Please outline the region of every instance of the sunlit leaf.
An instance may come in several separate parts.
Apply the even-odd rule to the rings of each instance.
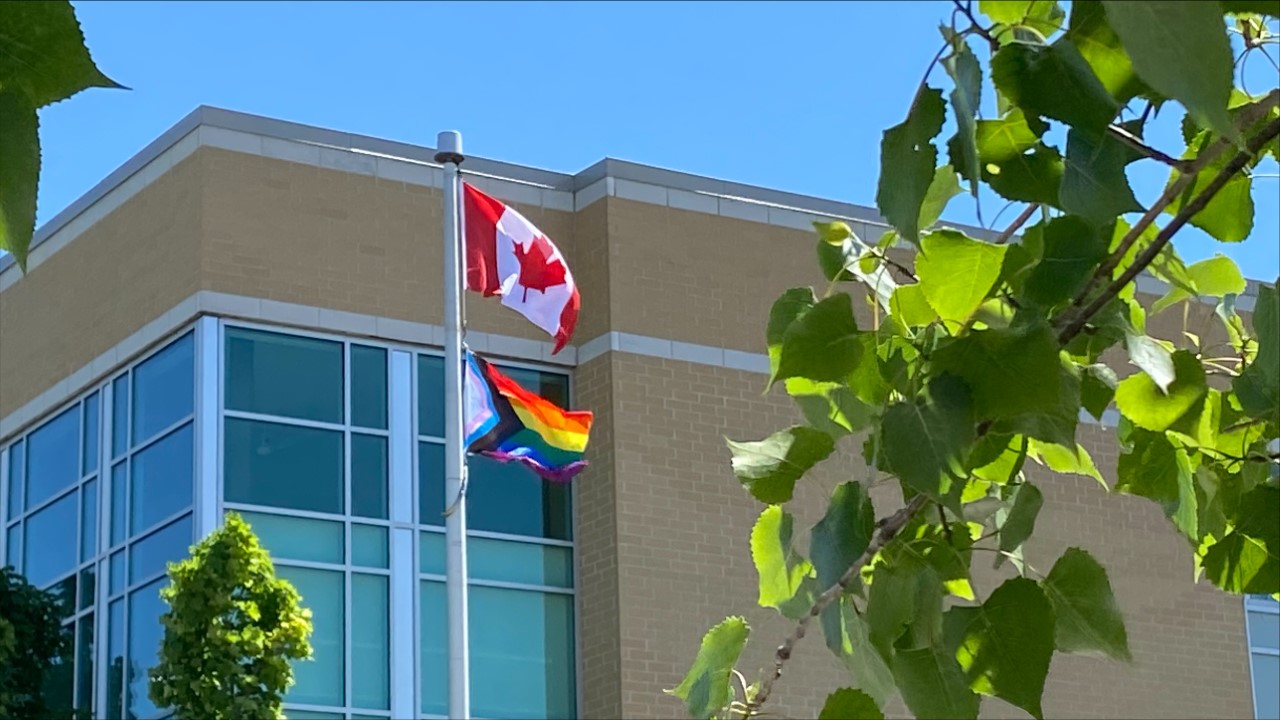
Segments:
[[[752,530],[750,539],[751,551],[759,580],[758,605],[777,609],[787,618],[798,619],[807,613],[812,603],[814,587],[812,582],[813,568],[792,546],[793,516],[777,505],[770,505],[764,509]]]
[[[1151,376],[1145,373],[1136,373],[1120,382],[1116,390],[1115,401],[1119,410],[1138,426],[1149,430],[1160,431],[1167,429],[1184,416],[1196,410],[1203,402],[1207,391],[1206,376],[1199,360],[1186,350],[1173,353],[1174,379],[1163,391]]]
[[[1107,90],[1121,104],[1148,90],[1133,70],[1133,66],[1118,37],[1107,22],[1104,9],[1098,0],[1071,0],[1071,15],[1066,37],[1071,40]]]
[[[943,320],[961,323],[969,318],[991,291],[999,277],[1001,267],[1007,246],[978,241],[953,230],[937,230],[926,235],[921,242],[921,249],[916,265],[921,290],[929,303]]]
[[[1233,531],[1206,551],[1203,562],[1207,577],[1218,587],[1233,593],[1267,594],[1280,592],[1280,525],[1276,522],[1280,514],[1280,488],[1262,486],[1254,489],[1240,501],[1241,515]]]
[[[708,720],[728,705],[733,696],[731,673],[747,640],[751,629],[742,617],[729,617],[708,631],[703,637],[699,651],[689,671],[679,686],[666,692],[685,701],[690,716],[698,720]]]
[[[1246,281],[1235,262],[1227,257],[1219,254],[1186,267],[1188,275],[1195,289],[1195,296],[1222,297],[1229,294],[1242,294],[1246,288]],[[1180,287],[1174,287],[1168,293],[1153,304],[1151,312],[1155,314],[1177,303],[1192,298],[1193,294]]]
[[[1134,431],[1132,438],[1133,450],[1120,456],[1117,466],[1116,491],[1146,497],[1161,505],[1166,515],[1183,534],[1194,541],[1199,542],[1197,499],[1192,467],[1186,451],[1171,444],[1164,434],[1140,429]]]

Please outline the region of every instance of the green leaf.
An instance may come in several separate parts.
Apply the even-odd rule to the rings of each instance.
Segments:
[[[1075,215],[1066,215],[1032,227],[1025,234],[1037,236],[1030,241],[1042,244],[1042,255],[1038,263],[1031,269],[1023,283],[1022,297],[1031,302],[1048,308],[1072,297],[1081,289],[1101,260],[1106,257],[1109,239],[1101,235],[1093,224]]]
[[[971,690],[955,657],[941,647],[925,647],[918,649],[897,651],[893,657],[892,670],[904,702],[914,717],[920,720],[956,720],[977,718],[979,699]]]
[[[1130,361],[1145,373],[1162,391],[1166,391],[1175,378],[1175,369],[1171,352],[1165,346],[1149,336],[1129,332],[1126,336],[1126,346]]]
[[[1207,549],[1203,562],[1207,576],[1214,585],[1232,593],[1268,594],[1280,592],[1280,524],[1277,520],[1280,515],[1280,488],[1269,486],[1258,486],[1241,499],[1242,514],[1231,533]]]
[[[851,599],[847,596],[838,601],[843,621],[843,631],[839,636],[827,635],[827,645],[844,663],[853,676],[857,685],[876,701],[882,707],[895,690],[893,675],[883,656],[874,647],[870,637],[868,623],[853,607]]]
[[[1079,420],[1080,396],[1080,380],[1078,372],[1069,360],[1060,360],[1058,375],[1058,393],[1056,402],[1035,411],[1025,413],[1007,421],[999,421],[993,425],[992,430],[998,432],[1017,432],[1032,438],[1065,446],[1075,445],[1075,433]]]
[[[839,247],[847,240],[854,237],[852,230],[847,223],[840,221],[824,222],[814,221],[813,224],[819,236],[821,241],[827,244]]]
[[[1206,379],[1203,368],[1196,356],[1184,350],[1173,353],[1175,380],[1163,391],[1147,373],[1135,373],[1118,384],[1115,398],[1118,409],[1138,426],[1149,430],[1160,431],[1167,429],[1187,414],[1198,409],[1203,402],[1207,391]]]
[[[956,230],[937,230],[926,235],[921,242],[921,249],[916,265],[920,287],[926,299],[942,319],[962,324],[969,318],[991,291],[999,277],[1007,246],[983,242],[970,238]]]
[[[812,426],[836,438],[861,430],[871,422],[874,410],[860,399],[848,385],[841,383],[816,382],[803,378],[792,378],[785,381],[786,390],[800,408],[806,419]]]
[[[1055,644],[1060,652],[1103,656],[1122,661],[1132,661],[1123,619],[1105,570],[1088,552],[1072,546],[1061,556],[1042,583],[1044,591],[1053,607],[1055,619]]]
[[[951,199],[962,192],[955,171],[951,165],[942,165],[936,171],[933,179],[930,184],[921,207],[918,228],[926,229],[934,225],[941,216],[946,206]]]
[[[1203,124],[1215,130],[1219,135],[1234,138],[1236,134],[1230,123],[1227,108],[1233,83],[1233,59],[1220,8],[1210,2],[1183,2],[1175,0],[1103,0],[1107,20],[1124,46],[1139,77],[1164,97],[1178,100]]]
[[[976,138],[976,120],[981,106],[982,72],[980,64],[963,39],[955,39],[953,43],[953,52],[943,60],[944,67],[954,83],[954,88],[950,94],[951,104],[955,114],[957,130],[949,149],[952,153],[950,159],[953,167],[962,168],[961,173],[969,181],[971,195],[978,198],[978,179],[981,173]],[[927,227],[932,223],[922,223],[920,227]]]
[[[15,2],[5,3],[0,30],[0,87],[26,95],[28,105],[38,108],[66,99],[89,87],[117,88],[122,87],[101,72],[91,58],[73,8],[69,2]]]
[[[1251,192],[1251,177],[1242,171],[1232,176],[1200,211],[1191,216],[1190,223],[1222,242],[1239,242],[1248,238],[1253,228],[1255,209]],[[1228,152],[1222,154],[1198,173],[1194,181],[1165,208],[1164,213],[1175,216],[1210,184],[1230,160],[1233,153]],[[1201,133],[1185,153],[1183,157],[1194,157],[1215,139],[1208,131]],[[1176,181],[1180,174],[1173,170],[1166,187]]]
[[[1260,286],[1252,319],[1258,350],[1256,356],[1233,382],[1233,388],[1244,411],[1255,417],[1277,419],[1280,415],[1280,293],[1276,290],[1280,283],[1278,278],[1276,284]]]
[[[853,314],[851,297],[845,293],[838,293],[819,302],[808,311],[798,316],[787,328],[783,335],[776,368],[770,380],[770,385],[779,380],[799,377],[821,382],[842,381],[858,364],[862,349],[856,321]]]
[[[784,617],[797,620],[807,614],[813,598],[813,566],[792,547],[793,517],[780,506],[772,505],[765,508],[753,528],[750,539],[752,557],[759,576],[759,606],[778,609]]]
[[[0,90],[0,170],[5,176],[0,185],[0,249],[12,253],[23,272],[26,272],[28,251],[34,231],[37,205],[37,185],[40,172],[41,158],[38,135],[38,121],[36,109],[25,97],[13,90]],[[0,28],[0,36],[6,31]],[[0,37],[0,48],[4,47]]]
[[[1053,0],[979,0],[979,10],[997,23],[1010,26],[1025,26],[1036,30],[1040,35],[1047,37],[1059,29],[1065,14],[1058,3]]]
[[[818,593],[836,585],[840,578],[865,551],[875,530],[875,515],[870,499],[858,482],[846,482],[836,487],[823,518],[811,529],[810,550],[816,574]],[[834,649],[846,632],[840,608],[832,604],[822,613],[821,621],[828,645]]]
[[[818,716],[818,720],[883,720],[883,714],[873,699],[865,693],[859,690],[848,688],[842,688],[830,694]]]
[[[1081,400],[1083,405],[1089,413],[1098,420],[1102,420],[1103,415],[1113,400],[1118,381],[1116,374],[1111,368],[1104,364],[1097,363],[1086,366],[1082,377]]]
[[[997,89],[1024,111],[1058,120],[1072,126],[1101,131],[1115,116],[1120,108],[1069,38],[1063,37],[1048,46],[1018,42],[1010,43],[999,49],[991,61],[992,77]]]
[[[1011,552],[1022,546],[1025,541],[1032,535],[1038,514],[1043,504],[1043,495],[1035,486],[1027,483],[1010,486],[1009,493],[1012,497],[1012,504],[1007,506],[1007,511],[1003,508],[997,512],[997,521],[1000,525],[999,538],[999,547],[1001,551]]]
[[[1109,93],[1121,104],[1127,103],[1130,99],[1149,90],[1134,71],[1132,64],[1118,37],[1107,22],[1106,15],[1101,3],[1096,0],[1073,0],[1071,4],[1071,15],[1066,36],[1075,46]]]
[[[688,673],[677,689],[664,691],[685,701],[691,717],[700,720],[708,720],[728,705],[733,697],[731,673],[747,641],[750,629],[742,617],[729,617],[708,631],[704,636],[698,653]]]
[[[957,628],[948,628],[948,636],[955,635],[961,638],[956,657],[971,687],[979,693],[995,696],[1025,710],[1037,718],[1043,718],[1041,703],[1043,690],[1054,648],[1054,617],[1052,607],[1038,584],[1027,578],[1011,578],[999,586],[979,608],[961,608],[948,613],[948,624],[955,623]]]
[[[896,228],[901,236],[911,242],[917,242],[919,231],[918,224],[922,205],[934,176],[937,152],[932,143],[933,138],[941,131],[945,113],[945,105],[940,91],[926,86],[918,94],[906,120],[885,132],[881,144],[881,170],[876,199],[880,213]]]
[[[766,331],[766,338],[771,368],[771,376],[777,374],[785,333],[798,319],[808,313],[816,305],[817,301],[812,289],[806,288],[793,288],[784,292],[772,305]],[[768,385],[774,384],[772,379]]]
[[[926,325],[938,319],[938,314],[929,303],[925,296],[921,284],[900,285],[894,292],[890,302],[890,314],[906,326],[913,327]]]
[[[1029,454],[1035,459],[1057,473],[1075,474],[1094,478],[1106,489],[1106,483],[1086,449],[1077,443],[1072,449],[1059,444],[1032,439],[1029,444]]]
[[[1060,189],[1060,204],[1065,212],[1078,214],[1101,228],[1118,215],[1144,210],[1133,194],[1125,173],[1125,167],[1140,157],[1135,151],[1108,133],[1077,127],[1071,129],[1068,135],[1065,167]]]
[[[914,402],[899,402],[888,408],[882,423],[883,454],[889,468],[910,487],[940,502],[957,514],[961,515],[959,499],[965,485],[958,471],[963,460],[961,455],[973,438],[974,424],[970,391],[960,379],[944,375],[930,381],[921,397]]]
[[[817,241],[816,250],[820,267],[826,280],[844,282],[850,282],[857,278],[847,269],[857,258],[857,249],[852,240],[848,239],[839,244],[832,244],[821,240]]]
[[[1060,400],[1061,386],[1058,347],[1051,329],[1044,323],[1014,329],[973,331],[943,347],[935,353],[933,361],[936,371],[950,373],[964,380],[972,392],[975,416],[980,419],[1009,418],[1026,413],[1041,412],[1056,406]]]
[[[796,480],[833,451],[835,442],[829,434],[804,426],[794,426],[774,433],[762,441],[750,442],[737,442],[725,439],[732,454],[732,465],[734,473],[756,499],[766,504],[779,504],[791,500]]]
[[[1252,14],[1269,15],[1273,17],[1280,16],[1280,3],[1276,0],[1221,0],[1220,4],[1225,13],[1237,14]]]
[[[1187,267],[1187,273],[1198,296],[1222,297],[1229,294],[1242,294],[1246,288],[1246,281],[1235,262],[1224,255],[1217,254],[1213,257],[1195,263]],[[1150,308],[1153,315],[1177,303],[1192,298],[1193,294],[1180,287],[1174,287]]]
[[[1164,434],[1138,429],[1133,430],[1133,451],[1121,455],[1117,465],[1116,491],[1148,498],[1161,505],[1166,515],[1183,534],[1198,543],[1198,504],[1191,464],[1186,451],[1171,444]]]

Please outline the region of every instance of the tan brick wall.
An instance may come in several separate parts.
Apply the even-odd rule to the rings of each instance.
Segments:
[[[91,361],[198,290],[198,260],[201,215],[202,163],[198,155],[190,156],[107,215],[0,294],[0,417],[6,416]]]

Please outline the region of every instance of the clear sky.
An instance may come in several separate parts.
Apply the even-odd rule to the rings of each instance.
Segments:
[[[195,107],[203,104],[430,146],[439,130],[458,129],[474,155],[573,173],[606,156],[858,204],[874,205],[881,132],[902,120],[925,68],[942,42],[936,27],[950,17],[951,3],[935,2],[777,3],[546,2],[484,3],[363,2],[74,2],[98,66],[132,91],[91,90],[41,112],[44,157],[38,222],[45,222]],[[1253,236],[1243,244],[1222,245],[1189,227],[1178,248],[1189,262],[1223,252],[1237,259],[1247,276],[1270,281],[1280,272],[1280,183],[1269,161],[1254,184],[1257,217]],[[1154,145],[1180,152],[1179,113],[1168,112],[1148,136]],[[1162,166],[1130,174],[1140,201],[1157,197],[1168,175]],[[1249,61],[1259,89],[1274,86],[1276,72],[1260,56]],[[945,217],[957,222],[975,221],[972,198],[955,198]],[[984,197],[983,214],[989,224],[1004,203]],[[941,66],[933,74],[934,86],[950,87]],[[1008,224],[1016,211],[1006,211],[995,225]],[[988,92],[986,116],[995,109]]]

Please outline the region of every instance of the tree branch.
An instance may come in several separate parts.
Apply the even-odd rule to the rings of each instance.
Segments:
[[[1086,323],[1151,263],[1175,234],[1195,215],[1200,212],[1217,193],[1269,142],[1280,134],[1280,118],[1269,123],[1247,143],[1246,149],[1235,156],[1192,201],[1186,204],[1148,247],[1143,250],[1131,265],[1065,327],[1059,335],[1060,343],[1065,344],[1077,335]]]
[[[1107,128],[1109,134],[1143,156],[1160,162],[1185,173],[1189,171],[1193,161],[1173,157],[1147,144],[1140,138],[1120,126],[1113,124]]]
[[[994,242],[997,245],[1006,243],[1030,218],[1039,207],[1038,204],[1033,203],[1028,205],[1020,215],[998,236]]]
[[[993,49],[999,47],[999,43],[990,33],[989,29],[982,27],[977,21],[972,12],[972,2],[961,2],[961,0],[953,0],[957,10],[963,14],[970,21],[972,29],[985,39]]]
[[[877,531],[865,551],[859,556],[834,585],[819,595],[807,614],[799,620],[793,631],[775,651],[774,673],[765,677],[756,696],[748,705],[749,715],[755,715],[769,698],[775,681],[782,676],[785,663],[789,660],[795,647],[806,635],[808,624],[847,591],[859,574],[861,568],[898,534],[901,530],[929,501],[925,495],[917,495],[908,504],[877,524]]]

